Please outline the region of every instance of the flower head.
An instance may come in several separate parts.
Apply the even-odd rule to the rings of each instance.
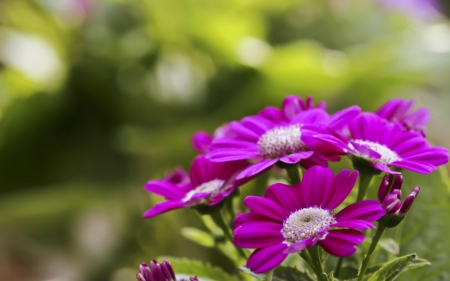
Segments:
[[[337,160],[330,158],[326,158],[310,149],[302,140],[303,128],[304,124],[314,124],[335,129],[343,126],[361,111],[358,107],[352,107],[341,111],[331,116],[322,109],[326,106],[322,102],[315,109],[310,98],[305,102],[297,97],[290,96],[285,99],[282,110],[272,107],[267,107],[256,116],[245,117],[239,122],[230,122],[230,129],[234,132],[235,136],[217,139],[212,142],[209,154],[206,156],[214,162],[223,162],[241,160],[254,160],[253,164],[239,174],[238,179],[254,176],[271,167],[279,161],[286,164],[300,164],[308,168],[315,165],[327,166],[327,160]]]
[[[411,109],[414,103],[413,101],[409,101],[401,99],[392,99],[379,108],[376,112],[377,115],[384,118],[390,122],[398,122],[402,124],[404,130],[409,131],[417,132],[424,136],[425,136],[425,125],[429,122],[431,114],[427,108],[421,108],[411,112]]]
[[[395,227],[402,221],[412,205],[420,190],[419,186],[412,189],[414,190],[407,196],[405,200],[402,205],[402,194],[401,190],[403,179],[401,175],[396,176],[394,180],[394,175],[385,175],[380,185],[378,196],[378,200],[382,205],[382,207],[386,210],[386,214],[380,221],[388,227]]]
[[[205,205],[212,206],[218,204],[236,188],[246,182],[235,180],[236,174],[248,166],[243,162],[214,163],[205,158],[205,156],[201,155],[195,158],[191,166],[189,174],[189,180],[186,182],[177,182],[165,180],[152,180],[147,183],[144,188],[148,191],[165,197],[167,201],[158,203],[152,208],[144,213],[143,218],[149,218],[174,209],[199,205]]]
[[[329,155],[349,155],[354,161],[367,163],[377,170],[395,174],[399,174],[399,172],[391,170],[389,166],[397,168],[405,169],[424,174],[437,170],[437,166],[447,163],[449,159],[448,149],[441,147],[431,147],[425,139],[417,133],[403,130],[401,123],[388,123],[383,119],[377,115],[372,113],[363,113],[352,121],[349,125],[350,137],[334,134],[326,134],[309,126],[309,132],[302,138],[305,143],[322,154]]]
[[[359,230],[365,230],[374,227],[372,223],[384,215],[385,211],[377,201],[373,200],[361,201],[348,206],[336,214],[333,210],[340,205],[352,190],[358,175],[357,171],[352,173],[348,170],[343,170],[335,177],[331,169],[316,166],[306,170],[302,182],[293,186],[278,183],[269,186],[264,197],[250,196],[244,200],[245,205],[253,211],[238,216],[234,223],[234,244],[243,248],[257,248],[248,259],[247,266],[256,273],[266,272],[276,267],[286,258],[289,253],[295,253],[318,243],[326,251],[334,256],[343,257],[353,254],[356,250],[355,246],[363,242],[365,237]]]
[[[150,266],[144,263],[140,264],[140,272],[136,274],[137,281],[177,281],[174,271],[170,263],[167,259],[159,264],[155,260],[151,261]],[[190,277],[189,280],[183,279],[179,281],[198,281],[198,277]]]

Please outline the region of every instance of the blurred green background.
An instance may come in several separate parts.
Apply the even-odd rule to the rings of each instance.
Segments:
[[[222,258],[212,249],[207,250],[182,237],[180,228],[193,226],[204,228],[194,211],[176,211],[148,220],[141,219],[141,214],[162,198],[150,195],[141,188],[147,180],[157,178],[178,165],[187,168],[195,154],[190,145],[190,137],[198,129],[211,132],[222,123],[255,113],[267,105],[279,106],[285,95],[296,94],[326,100],[330,113],[355,103],[370,112],[392,97],[416,98],[416,106],[429,106],[433,115],[428,131],[429,140],[436,145],[450,147],[449,112],[450,100],[450,7],[446,1],[434,2],[439,11],[427,7],[431,0],[403,1],[406,5],[392,5],[391,1],[323,0],[0,0],[0,280],[105,281],[133,280],[138,264],[162,255],[183,256],[221,264]],[[444,212],[448,212],[448,190],[444,188],[440,197]],[[424,197],[422,207],[433,203]]]

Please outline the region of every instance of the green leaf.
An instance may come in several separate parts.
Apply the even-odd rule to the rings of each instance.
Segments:
[[[273,281],[312,281],[315,280],[311,278],[306,272],[302,272],[295,268],[279,266],[275,269],[273,276]]]
[[[356,278],[358,274],[358,267],[354,266],[344,266],[343,268],[342,266],[340,273],[339,278],[343,280],[347,280],[349,279]],[[371,274],[375,272],[381,268],[381,265],[375,265],[377,266],[369,267],[366,271],[366,276]]]
[[[246,273],[247,274],[248,274],[258,279],[259,280],[263,280],[264,278],[264,274],[257,274],[253,272],[248,268],[244,266],[240,266],[242,267],[239,267],[239,269]]]
[[[185,278],[189,276],[197,276],[200,281],[215,281],[234,280],[238,280],[237,276],[230,275],[218,267],[214,267],[207,263],[200,261],[187,259],[185,258],[181,259],[173,257],[164,257],[169,260],[178,278]]]
[[[214,245],[214,240],[209,233],[200,230],[195,228],[188,227],[184,227],[183,229],[182,227],[181,233],[184,237],[200,245],[207,247],[213,247]]]
[[[426,265],[431,264],[427,261],[419,258],[418,259],[417,254],[411,254],[398,258],[385,264],[376,272],[369,278],[369,281],[390,281],[394,280],[404,271]]]
[[[388,252],[396,256],[399,254],[399,246],[397,242],[394,239],[390,238],[385,238],[380,240],[378,245]]]

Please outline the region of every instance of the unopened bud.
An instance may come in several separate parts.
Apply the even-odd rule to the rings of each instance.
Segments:
[[[397,189],[393,191],[387,196],[386,196],[382,203],[382,207],[385,209],[387,214],[393,214],[397,212],[401,207],[402,206],[401,197],[401,191]]]
[[[411,193],[407,196],[399,212],[399,215],[404,215],[408,212],[412,205],[414,201],[420,190],[420,188],[419,187],[415,187]]]
[[[394,180],[393,184],[392,185],[392,190],[399,189],[397,190],[401,190],[402,185],[403,181],[403,179],[402,175],[398,175]]]
[[[384,176],[380,184],[379,190],[378,193],[378,200],[381,204],[385,198],[389,191],[393,176],[394,175],[390,174]]]

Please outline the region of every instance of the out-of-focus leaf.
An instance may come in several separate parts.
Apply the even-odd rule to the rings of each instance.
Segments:
[[[182,227],[181,233],[184,237],[200,245],[207,247],[213,247],[214,245],[214,240],[209,233],[200,230],[195,228],[188,227],[184,227],[183,229]]]
[[[288,267],[278,266],[275,270],[273,274],[273,280],[276,281],[312,281],[315,280],[311,278],[306,272],[302,272],[295,268]]]
[[[390,238],[385,238],[380,240],[378,245],[388,252],[394,255],[398,255],[399,253],[399,246],[397,242],[394,239]]]
[[[253,272],[248,268],[244,266],[242,266],[238,268],[247,274],[252,276],[258,279],[259,280],[263,280],[264,278],[264,274],[257,274]]]
[[[230,275],[219,268],[211,266],[210,264],[195,260],[186,259],[186,258],[181,259],[172,257],[168,257],[168,261],[169,260],[177,276],[195,276],[199,277],[199,280],[208,281],[210,280],[213,281],[238,280],[238,277]]]
[[[404,271],[415,268],[430,264],[429,262],[423,259],[419,259],[416,254],[411,254],[396,259],[385,264],[376,272],[369,278],[369,281],[390,281],[394,280]]]

